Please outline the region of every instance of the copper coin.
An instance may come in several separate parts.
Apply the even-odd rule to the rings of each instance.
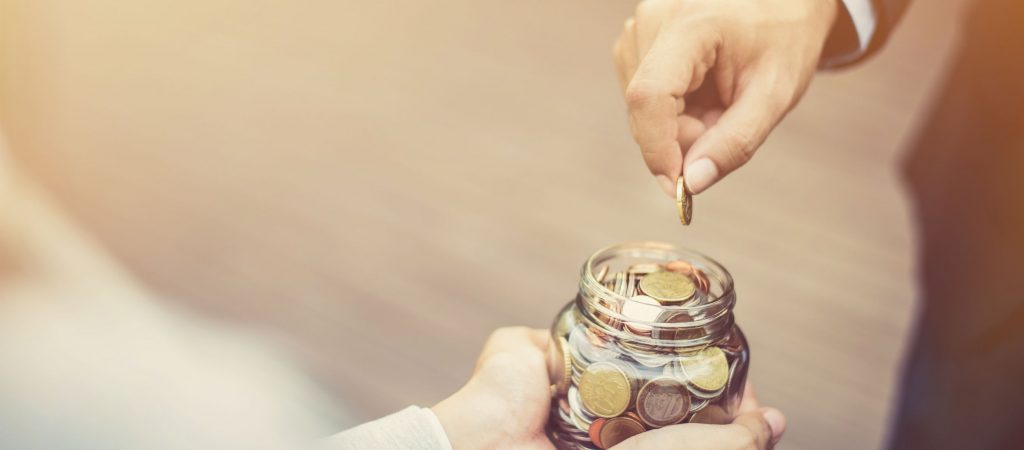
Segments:
[[[694,272],[694,276],[696,283],[697,287],[702,293],[707,294],[710,288],[710,281],[703,271],[696,268]]]
[[[589,430],[589,436],[592,442],[597,446],[604,449],[600,439],[600,434],[601,430],[604,426],[608,419],[602,418],[598,418],[590,425]]]
[[[627,411],[624,416],[627,417],[631,418],[638,422],[643,423],[642,420],[638,414],[632,411]]]
[[[640,389],[636,403],[637,412],[642,421],[652,427],[658,428],[681,422],[685,418],[689,411],[691,401],[685,385],[672,377],[660,377],[651,380]]]
[[[629,438],[645,431],[644,426],[638,421],[630,417],[616,417],[608,420],[601,428],[599,434],[600,448],[605,449],[610,448]]]
[[[682,275],[691,276],[694,270],[693,266],[689,263],[685,261],[681,260],[676,260],[670,262],[665,265],[666,270],[682,274]]]
[[[660,327],[654,330],[652,335],[655,339],[676,340],[688,340],[697,339],[703,337],[705,333],[704,328],[700,327],[686,326],[688,327]],[[686,311],[667,311],[659,317],[658,322],[669,324],[686,324],[694,321],[693,317]]]

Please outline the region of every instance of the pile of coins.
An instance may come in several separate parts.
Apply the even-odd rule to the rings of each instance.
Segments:
[[[597,323],[572,316],[560,318],[555,327],[554,345],[550,354],[554,397],[549,433],[560,448],[587,449],[606,449],[632,436],[648,430],[686,422],[720,424],[730,421],[731,402],[738,390],[731,382],[744,347],[735,338],[695,347],[675,346],[655,346],[651,342],[691,340],[705,335],[705,331],[699,327],[672,328],[659,325],[693,322],[696,318],[685,307],[703,305],[710,301],[710,282],[703,272],[685,261],[675,261],[665,264],[637,264],[612,275],[606,266],[594,272],[594,278],[610,291],[629,300],[621,303],[599,299],[601,306],[617,314],[595,314]],[[566,314],[576,314],[574,309],[568,309]]]

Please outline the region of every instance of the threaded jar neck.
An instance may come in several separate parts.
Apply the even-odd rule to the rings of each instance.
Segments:
[[[595,252],[582,266],[578,295],[576,301],[581,318],[594,328],[614,337],[639,345],[655,347],[697,347],[714,344],[726,337],[733,326],[732,310],[736,300],[732,277],[722,265],[701,253],[664,243],[649,241],[640,241],[614,245]],[[643,292],[639,280],[655,271],[669,271],[682,274],[691,280],[696,288],[692,298],[669,302],[655,301]]]

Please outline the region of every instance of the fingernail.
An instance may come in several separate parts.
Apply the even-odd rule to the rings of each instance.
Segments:
[[[667,195],[672,198],[675,198],[676,194],[676,182],[668,177],[664,175],[657,175],[656,180],[661,188],[665,193]]]
[[[784,433],[786,424],[786,420],[783,414],[779,410],[772,408],[764,408],[762,411],[762,415],[771,428],[772,434],[772,439],[773,443],[777,443]]]
[[[714,162],[707,158],[702,158],[687,166],[685,173],[687,187],[692,194],[697,194],[703,191],[712,185],[718,178],[718,170]]]

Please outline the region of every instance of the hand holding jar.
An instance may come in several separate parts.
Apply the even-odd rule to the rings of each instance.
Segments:
[[[514,327],[497,329],[487,341],[478,360],[474,374],[463,388],[433,408],[454,449],[485,449],[502,448],[551,449],[556,448],[544,434],[544,423],[548,420],[549,388],[543,357],[549,344],[548,330]],[[785,427],[785,419],[779,411],[759,406],[752,390],[748,384],[739,407],[739,415],[728,425],[687,424],[668,426],[631,437],[616,445],[613,449],[685,449],[725,450],[767,449],[777,443]]]

